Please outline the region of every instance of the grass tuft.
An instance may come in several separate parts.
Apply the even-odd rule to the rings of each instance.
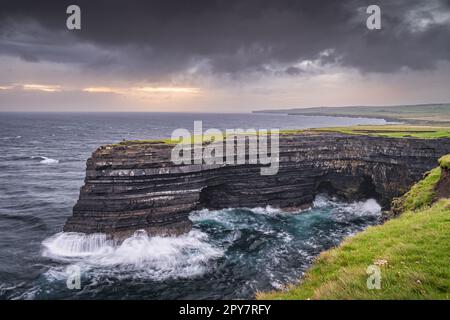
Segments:
[[[442,157],[438,160],[441,168],[446,169],[450,169],[450,154],[446,155]]]

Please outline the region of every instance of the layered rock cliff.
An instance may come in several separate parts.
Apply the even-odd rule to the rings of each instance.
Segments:
[[[450,152],[450,139],[387,138],[331,133],[306,133],[280,135],[280,166],[278,174],[266,176],[260,174],[260,165],[175,165],[171,160],[172,145],[161,142],[130,143],[99,147],[87,161],[85,185],[81,189],[79,199],[73,210],[73,216],[69,218],[64,227],[64,231],[91,233],[98,232],[106,233],[118,238],[126,237],[138,229],[144,229],[150,234],[179,234],[192,228],[188,215],[190,211],[201,208],[218,209],[229,207],[247,207],[270,206],[293,210],[310,206],[316,194],[322,192],[332,193],[347,199],[368,198],[377,198],[384,207],[388,207],[391,199],[402,194],[428,170],[435,166],[436,160],[441,156]]]

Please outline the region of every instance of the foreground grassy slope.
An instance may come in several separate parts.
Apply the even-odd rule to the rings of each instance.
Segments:
[[[433,203],[433,188],[439,178],[441,170],[435,168],[425,179],[414,186],[399,202],[399,208],[406,210],[397,218],[388,221],[382,225],[370,227],[363,232],[346,240],[338,247],[322,253],[307,273],[300,284],[291,286],[282,291],[256,294],[258,299],[450,299],[450,199],[441,199]],[[381,290],[368,290],[366,283],[368,276],[366,272],[368,265],[378,265],[381,270]],[[414,200],[418,195],[420,200]]]

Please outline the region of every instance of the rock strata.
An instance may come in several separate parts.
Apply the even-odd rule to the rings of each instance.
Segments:
[[[87,161],[85,184],[81,189],[79,199],[73,209],[73,213],[64,226],[65,232],[106,233],[116,238],[125,238],[138,229],[145,229],[150,235],[179,234],[189,231],[192,226],[188,216],[191,211],[202,208],[219,209],[230,207],[252,207],[271,206],[293,211],[310,206],[316,194],[327,192],[349,200],[374,197],[387,209],[392,198],[402,194],[428,170],[434,167],[437,159],[450,151],[450,139],[387,138],[333,133],[303,133],[280,135],[280,161],[278,174],[270,176],[260,174],[261,165],[210,165],[204,164],[176,165],[171,162],[172,145],[161,142],[134,142],[99,147]]]

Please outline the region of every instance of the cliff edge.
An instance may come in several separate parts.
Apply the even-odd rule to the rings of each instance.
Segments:
[[[64,225],[64,231],[91,233],[102,232],[118,238],[127,237],[138,229],[145,229],[150,235],[179,234],[190,230],[189,212],[200,208],[219,209],[230,207],[255,207],[268,205],[289,210],[296,210],[310,206],[317,193],[328,192],[346,199],[376,198],[384,208],[389,208],[392,199],[406,192],[412,184],[422,178],[424,173],[434,167],[437,159],[450,151],[450,139],[395,138],[363,135],[352,135],[333,132],[306,132],[302,133],[286,133],[279,136],[279,173],[272,176],[260,175],[261,165],[209,165],[205,164],[175,165],[171,160],[172,145],[162,141],[132,141],[99,147],[87,161],[85,184],[81,189],[79,199],[73,209],[73,214]]]

